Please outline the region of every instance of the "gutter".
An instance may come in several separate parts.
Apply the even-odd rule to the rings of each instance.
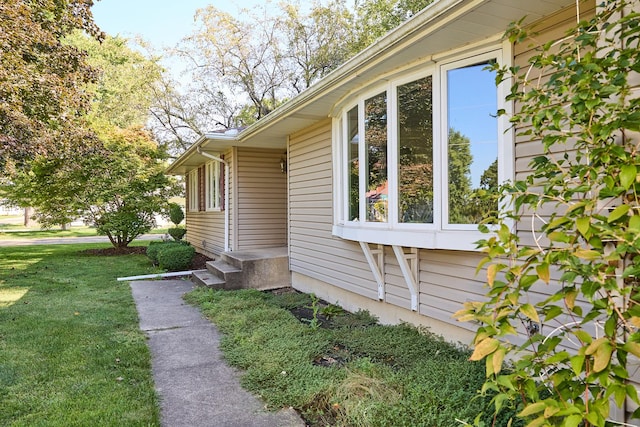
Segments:
[[[133,281],[138,280],[151,279],[171,277],[186,276],[191,275],[195,272],[192,270],[188,271],[174,272],[142,275],[125,277],[120,277],[115,280],[119,281]]]
[[[225,235],[224,252],[230,252],[229,237],[230,232],[229,199],[229,166],[228,162],[218,157],[203,151],[201,146],[198,143],[196,146],[196,151],[201,155],[223,164],[225,167],[225,204],[224,208],[225,224],[225,229],[224,233]]]

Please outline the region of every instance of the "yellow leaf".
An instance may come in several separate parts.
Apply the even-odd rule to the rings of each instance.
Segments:
[[[476,345],[472,354],[469,360],[476,361],[480,360],[483,358],[492,353],[497,349],[499,345],[499,341],[494,338],[486,338],[481,341]]]
[[[557,407],[553,406],[547,406],[544,411],[544,416],[545,418],[549,418],[556,414],[556,413],[560,411],[561,410]]]
[[[536,267],[536,271],[538,275],[538,277],[546,283],[548,284],[550,281],[550,277],[549,264],[547,263],[541,263]]]
[[[591,342],[591,344],[586,348],[585,353],[586,355],[590,355],[594,354],[597,350],[599,346],[608,341],[607,337],[601,337]]]
[[[518,417],[525,417],[543,411],[546,407],[546,403],[544,402],[537,402],[530,404],[523,409],[518,415]]]
[[[580,249],[576,249],[574,253],[574,255],[578,257],[579,258],[586,260],[595,260],[601,257],[602,254],[600,252],[593,250]]]
[[[497,273],[498,269],[498,265],[496,264],[490,264],[487,270],[487,281],[490,286],[493,286]]]
[[[523,304],[520,308],[520,312],[522,313],[530,319],[540,324],[540,320],[537,312],[533,305],[529,304]]]
[[[640,317],[634,316],[633,315],[630,319],[630,323],[631,322],[633,326],[640,328]]]
[[[577,297],[578,293],[575,289],[570,291],[568,291],[565,295],[565,299],[564,297],[565,303],[566,305],[569,310],[573,310],[575,306],[575,301]]]
[[[606,340],[606,342],[599,346],[594,355],[594,363],[593,368],[594,372],[600,372],[604,370],[609,364],[613,350],[613,348],[610,342]]]
[[[635,342],[628,342],[623,345],[623,349],[637,357],[640,357],[640,344]]]
[[[507,351],[503,348],[498,348],[493,354],[492,362],[493,364],[493,371],[496,375],[500,373],[505,356],[506,352]]]

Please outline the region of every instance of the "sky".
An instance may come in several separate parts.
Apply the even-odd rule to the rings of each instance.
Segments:
[[[106,33],[113,36],[118,35],[128,38],[132,38],[138,35],[157,48],[168,46],[173,46],[182,38],[192,33],[194,26],[193,18],[197,9],[211,5],[232,15],[237,17],[241,8],[250,8],[255,5],[264,4],[265,0],[103,0],[98,0],[92,8],[95,23]]]

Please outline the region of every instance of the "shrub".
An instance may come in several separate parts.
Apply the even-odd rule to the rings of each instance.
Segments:
[[[195,255],[195,250],[191,245],[175,244],[170,245],[164,245],[158,252],[157,257],[159,266],[170,271],[179,271],[188,269]]]
[[[175,227],[167,229],[168,233],[174,240],[178,241],[182,239],[186,233],[186,229],[181,227]]]
[[[184,214],[183,210],[181,206],[175,203],[169,203],[169,218],[176,226],[180,224],[184,219]]]
[[[147,257],[151,260],[153,264],[158,264],[158,253],[166,248],[173,246],[186,246],[190,245],[186,242],[178,241],[151,241],[146,251]]]

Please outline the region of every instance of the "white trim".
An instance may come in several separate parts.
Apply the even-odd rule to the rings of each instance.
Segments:
[[[230,245],[230,229],[229,200],[229,163],[217,156],[207,152],[202,151],[201,147],[198,147],[197,150],[199,154],[220,163],[223,163],[225,167],[225,211],[224,209],[225,223],[224,237],[225,241],[224,246],[224,251],[227,252],[231,250]],[[234,162],[237,163],[237,160]],[[206,172],[206,166],[205,169]]]
[[[213,160],[205,164],[205,211],[214,211],[219,212],[221,211],[220,204],[221,200],[220,193],[220,167],[221,161]],[[212,154],[217,158],[219,159],[219,154]]]
[[[438,249],[468,251],[478,251],[476,241],[486,238],[486,235],[477,230],[461,232],[456,230],[411,230],[388,227],[383,228],[359,226],[357,222],[347,224],[337,224],[332,227],[332,235],[347,240],[386,245],[393,245],[426,249]]]

